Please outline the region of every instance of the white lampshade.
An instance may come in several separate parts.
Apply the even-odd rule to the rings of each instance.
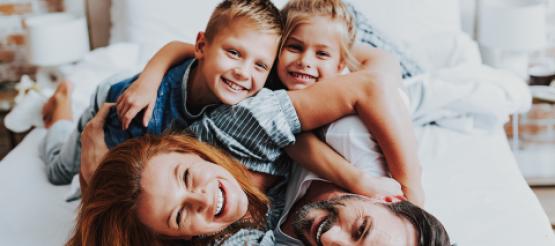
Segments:
[[[546,10],[545,6],[542,2],[532,1],[519,1],[522,3],[501,1],[483,0],[479,8],[478,25],[478,40],[481,45],[490,48],[495,48],[504,50],[521,51],[528,51],[540,49],[546,45]]]
[[[82,58],[89,50],[89,42],[86,22],[84,18],[65,13],[53,13],[27,18],[25,21],[27,40],[27,59],[32,64],[42,66],[54,66],[68,63],[76,61]]]

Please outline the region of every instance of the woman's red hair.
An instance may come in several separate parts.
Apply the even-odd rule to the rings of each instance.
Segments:
[[[147,161],[157,154],[175,152],[196,154],[207,161],[220,165],[233,175],[247,195],[249,201],[248,218],[264,218],[267,210],[268,199],[263,192],[249,182],[249,176],[247,170],[238,162],[218,149],[188,136],[180,135],[166,135],[164,136],[147,136],[129,140],[119,145],[107,154],[93,176],[88,187],[82,191],[82,200],[73,234],[66,245],[71,246],[106,245],[122,246],[131,245],[165,245],[181,241],[165,239],[163,235],[157,235],[140,222],[137,216],[136,205],[142,189],[140,183],[142,172]],[[254,221],[250,219],[248,225],[259,228],[263,228],[266,220]],[[234,232],[237,228],[233,231],[228,231],[208,239],[222,238]],[[203,237],[202,242],[208,240]]]

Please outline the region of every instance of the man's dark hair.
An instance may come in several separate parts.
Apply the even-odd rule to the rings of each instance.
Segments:
[[[407,201],[397,202],[384,204],[384,206],[390,209],[394,214],[407,219],[412,223],[419,234],[419,246],[450,246],[451,244],[448,234],[441,222],[435,217],[419,207]]]

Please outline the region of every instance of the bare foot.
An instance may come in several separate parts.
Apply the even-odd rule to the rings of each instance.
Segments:
[[[42,111],[45,128],[49,128],[55,123],[60,120],[67,120],[71,121],[73,118],[71,107],[71,94],[72,86],[70,82],[66,81],[61,81],[54,93],[43,106]]]

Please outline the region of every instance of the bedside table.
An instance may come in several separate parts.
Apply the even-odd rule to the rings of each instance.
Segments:
[[[15,133],[11,131],[4,126],[3,120],[6,115],[10,112],[14,105],[14,100],[18,92],[14,89],[17,82],[1,82],[0,85],[0,141],[0,158],[1,158],[17,145],[23,138],[28,132],[22,133]],[[4,139],[8,139],[7,143]]]
[[[518,115],[518,124],[511,123],[511,127],[506,127],[507,131],[512,133],[514,125],[518,125],[517,131],[518,137],[518,145],[513,150],[523,175],[531,186],[555,186],[555,101],[534,98],[532,107],[529,112]]]

